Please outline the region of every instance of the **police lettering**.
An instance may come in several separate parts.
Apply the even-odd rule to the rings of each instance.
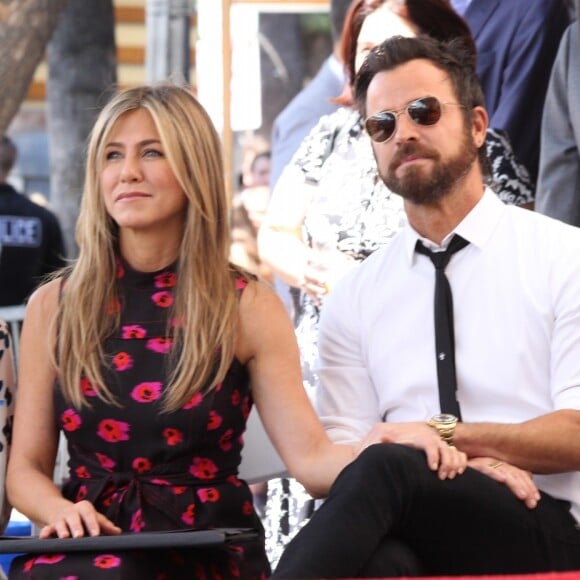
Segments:
[[[35,217],[11,216],[0,216],[0,245],[8,247],[40,247],[42,239],[42,227],[40,219]]]

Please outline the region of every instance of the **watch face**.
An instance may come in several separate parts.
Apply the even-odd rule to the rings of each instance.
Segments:
[[[432,417],[431,421],[438,423],[456,423],[458,420],[455,416],[450,414],[444,413],[440,414],[438,414]]]

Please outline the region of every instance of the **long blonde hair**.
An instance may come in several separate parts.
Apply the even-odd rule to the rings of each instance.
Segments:
[[[107,364],[103,350],[103,342],[120,325],[120,314],[110,306],[117,303],[116,266],[118,251],[118,227],[106,211],[100,187],[105,145],[112,128],[122,115],[140,108],[148,111],[154,120],[168,161],[188,200],[184,230],[177,264],[179,277],[171,318],[177,318],[169,385],[165,394],[164,409],[170,411],[178,409],[195,393],[206,386],[214,386],[224,378],[233,357],[237,315],[237,297],[234,280],[240,273],[228,263],[230,242],[229,205],[225,189],[221,143],[209,117],[189,89],[170,84],[130,88],[113,97],[98,117],[90,137],[84,190],[76,232],[80,255],[67,277],[58,312],[56,357],[60,383],[66,398],[77,407],[87,403],[81,389],[81,377],[87,379],[103,400],[116,404],[115,397],[105,384],[101,368]]]

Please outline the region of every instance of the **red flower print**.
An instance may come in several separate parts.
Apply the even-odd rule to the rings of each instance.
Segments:
[[[139,473],[144,473],[151,470],[151,462],[146,458],[137,458],[132,461],[132,466],[135,471]]]
[[[219,382],[215,387],[215,392],[219,392],[221,391],[223,387],[223,383]]]
[[[64,560],[66,556],[63,554],[43,554],[43,555],[36,557],[34,561],[35,564],[55,564]]]
[[[200,501],[204,503],[209,502],[213,503],[218,501],[220,497],[219,491],[215,488],[201,488],[197,490],[197,494],[200,499]]]
[[[180,444],[183,440],[183,435],[181,431],[175,428],[168,427],[163,430],[162,434],[165,439],[167,445],[172,446],[176,446]]]
[[[122,264],[118,262],[117,264],[116,277],[119,279],[124,277],[125,275],[125,270]]]
[[[99,424],[97,433],[101,438],[110,443],[115,443],[129,440],[129,435],[130,425],[125,422],[118,421],[111,419],[104,419]]]
[[[72,409],[67,409],[62,413],[61,418],[62,426],[64,430],[71,432],[75,431],[79,428],[82,423],[81,417]]]
[[[217,466],[209,459],[207,458],[195,457],[189,469],[190,473],[197,478],[205,480],[214,478],[218,470]]]
[[[79,489],[76,495],[76,497],[75,501],[78,502],[86,498],[88,492],[87,487],[83,485]]]
[[[153,338],[148,340],[146,345],[147,349],[160,354],[165,354],[169,352],[172,346],[172,338],[167,338],[159,337],[157,338]]]
[[[171,306],[173,302],[173,296],[170,292],[166,291],[159,291],[161,292],[154,293],[151,298],[156,305],[162,308],[167,308]]]
[[[82,377],[80,382],[81,390],[84,396],[88,397],[92,397],[97,396],[97,394],[89,380],[85,377]]]
[[[95,456],[96,456],[100,464],[104,469],[108,471],[112,471],[116,464],[116,462],[106,455],[98,452],[95,452]]]
[[[31,558],[25,562],[23,569],[26,572],[30,572],[34,564],[35,560],[35,558]]]
[[[133,389],[131,393],[131,397],[138,402],[143,403],[149,403],[154,401],[158,399],[161,395],[162,384],[159,382],[143,382],[138,385]]]
[[[232,450],[232,445],[233,429],[229,429],[223,433],[219,440],[219,445],[222,451],[226,452]]]
[[[118,299],[114,298],[109,301],[109,302],[105,309],[106,314],[108,315],[112,315],[118,313],[121,309],[121,305]]]
[[[147,333],[145,329],[138,325],[127,325],[122,327],[122,339],[141,339],[145,338]]]
[[[168,486],[172,485],[168,482],[170,481],[159,478],[153,478],[152,480],[151,478],[151,483],[155,485]]]
[[[221,426],[222,422],[223,421],[221,416],[214,411],[212,410],[209,414],[208,422],[207,426],[208,430],[213,430],[217,429]]]
[[[247,419],[250,413],[252,405],[250,401],[250,396],[245,396],[242,402],[242,413],[244,418]]]
[[[94,566],[98,568],[105,569],[118,568],[121,564],[121,560],[118,556],[107,554],[102,554],[95,557],[93,561]]]
[[[254,510],[252,502],[248,501],[245,501],[242,507],[242,511],[244,515],[248,515],[248,516],[253,514]]]
[[[193,526],[195,519],[195,504],[189,504],[185,512],[183,512],[181,516],[181,520],[185,523],[190,526]]]
[[[142,516],[142,510],[138,508],[132,516],[131,521],[130,528],[132,532],[137,533],[141,532],[144,527]]]
[[[242,483],[240,479],[238,479],[238,477],[234,475],[228,476],[227,481],[227,482],[235,486],[236,487],[241,487],[242,485]]]
[[[237,406],[240,404],[241,398],[240,390],[236,389],[232,392],[231,399],[231,401],[232,405]]]
[[[188,410],[199,405],[202,401],[203,397],[200,393],[196,393],[183,407],[184,410]]]
[[[74,470],[78,478],[85,479],[91,478],[91,475],[86,466],[80,466]]]
[[[235,281],[235,285],[236,289],[240,290],[245,288],[248,284],[248,280],[247,280],[243,278],[237,278]]]
[[[177,277],[175,273],[171,272],[165,272],[160,274],[155,277],[155,288],[170,288],[175,287],[177,281]]]
[[[229,563],[229,567],[230,577],[233,578],[239,578],[240,576],[240,571],[238,566],[236,562],[232,560]]]
[[[184,493],[187,489],[187,487],[185,486],[174,486],[172,489],[173,494],[176,495],[180,495]]]
[[[117,371],[123,371],[131,369],[133,366],[133,358],[128,353],[124,352],[120,352],[115,354],[112,360],[114,366]]]

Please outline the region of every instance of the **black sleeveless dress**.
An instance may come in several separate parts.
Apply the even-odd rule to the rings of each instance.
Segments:
[[[167,320],[178,275],[173,267],[152,273],[139,273],[120,263],[118,271],[122,317],[119,331],[105,342],[105,352],[110,364],[104,372],[106,381],[122,406],[107,405],[97,397],[90,382],[82,379],[82,389],[92,407],[77,410],[65,401],[59,389],[55,390],[56,418],[68,441],[70,478],[63,487],[64,496],[74,501],[86,499],[127,533],[192,528],[235,527],[254,528],[260,531],[260,539],[208,550],[160,550],[137,552],[29,555],[14,559],[9,578],[65,578],[69,580],[85,578],[131,578],[163,580],[186,578],[266,578],[270,571],[263,544],[263,530],[253,507],[252,496],[246,483],[237,477],[246,422],[252,405],[247,369],[235,359],[224,381],[213,390],[196,394],[178,412],[166,413],[161,412],[161,398],[167,384],[169,355],[173,337],[167,331]],[[240,278],[237,283],[240,293],[247,283]]]

